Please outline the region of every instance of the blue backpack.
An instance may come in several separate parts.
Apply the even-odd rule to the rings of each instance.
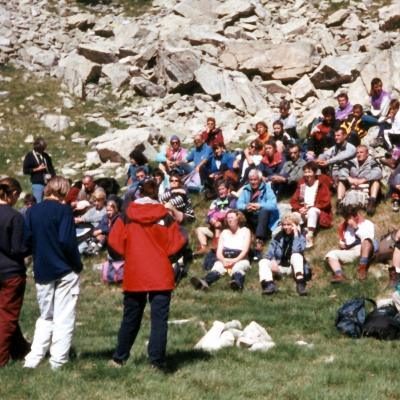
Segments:
[[[342,333],[350,337],[355,338],[360,338],[363,333],[364,325],[367,315],[366,305],[365,303],[366,301],[370,302],[373,306],[374,310],[376,309],[376,304],[373,300],[365,298],[356,298],[348,301],[337,310],[336,318],[335,323],[336,328]]]

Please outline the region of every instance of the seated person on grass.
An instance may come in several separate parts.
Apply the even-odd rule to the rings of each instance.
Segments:
[[[261,171],[254,169],[249,172],[248,181],[250,182],[243,187],[237,202],[237,208],[243,212],[250,228],[255,234],[255,248],[256,252],[261,252],[265,241],[269,235],[278,225],[280,216],[275,195],[269,183],[263,182]]]
[[[292,210],[299,214],[301,224],[306,223],[306,248],[311,248],[314,244],[314,238],[315,232],[318,226],[325,228],[331,227],[332,223],[331,198],[330,184],[331,180],[325,175],[316,175],[319,167],[313,162],[309,162],[303,167],[304,177],[299,180],[296,191],[291,200]]]
[[[214,264],[211,270],[203,279],[194,276],[190,280],[195,289],[199,289],[206,290],[222,276],[228,273],[231,277],[230,286],[233,291],[242,290],[244,286],[245,273],[250,269],[250,263],[248,259],[248,255],[250,247],[251,237],[250,230],[245,226],[245,217],[239,210],[231,210],[226,213],[225,222],[227,228],[222,231],[219,240],[216,254],[217,260]]]
[[[294,278],[296,282],[296,287],[297,293],[301,296],[307,295],[306,284],[306,278],[304,252],[306,243],[305,238],[301,232],[298,216],[292,213],[287,215],[282,218],[282,230],[272,239],[267,252],[262,258],[259,263],[259,277],[263,295],[272,295],[278,290],[274,282],[274,276],[293,273]]]
[[[378,163],[372,156],[368,154],[368,147],[364,145],[359,145],[356,150],[356,157],[340,169],[339,174],[339,179],[337,189],[337,200],[339,204],[343,200],[348,189],[363,191],[369,196],[366,210],[368,215],[372,216],[375,212],[377,200],[380,188],[380,181],[382,178],[382,171],[381,167]]]
[[[213,239],[213,243],[218,243],[218,239],[221,233],[226,215],[229,210],[234,208],[237,199],[230,195],[231,187],[226,181],[222,180],[216,183],[216,186],[218,195],[217,199],[213,200],[208,211],[206,220],[209,225],[208,227],[201,226],[195,229],[199,245],[198,249],[193,255],[199,255],[206,254],[209,250],[207,243],[208,238]]]
[[[347,93],[341,92],[337,97],[338,106],[335,110],[335,116],[336,120],[341,122],[345,120],[352,112],[354,107],[350,104],[349,99]]]
[[[341,263],[351,263],[359,259],[359,264],[357,269],[358,275],[358,279],[362,281],[366,280],[370,261],[374,253],[378,247],[377,241],[375,239],[375,226],[372,222],[363,218],[358,212],[357,208],[351,207],[347,207],[342,209],[343,221],[339,226],[339,249],[329,251],[325,256],[327,263],[333,274],[331,279],[331,283],[335,284],[344,282],[346,279],[343,273]]]
[[[361,139],[367,135],[369,126],[363,121],[363,107],[359,104],[354,104],[352,112],[345,120],[343,120],[340,126],[342,128],[346,131],[346,140],[355,146],[357,146],[361,143]]]
[[[264,151],[264,145],[260,140],[256,139],[249,144],[249,146],[236,156],[236,158],[233,164],[234,171],[239,175],[241,185],[245,184],[248,178],[248,174],[250,170],[259,166],[263,157]]]
[[[335,145],[330,148],[322,154],[319,157],[316,161],[317,165],[321,168],[325,168],[327,170],[327,174],[333,178],[335,184],[336,184],[339,176],[339,172],[344,166],[346,161],[351,160],[356,154],[356,147],[346,141],[346,134],[343,128],[339,128],[335,133],[334,137]]]
[[[271,139],[276,143],[277,149],[280,153],[285,154],[286,154],[289,147],[291,145],[296,143],[295,139],[292,138],[284,129],[282,121],[278,120],[277,120],[273,122],[273,133]]]
[[[286,100],[282,100],[279,105],[279,110],[280,114],[278,119],[283,123],[283,127],[286,132],[295,140],[298,140],[298,135],[296,127],[297,127],[297,120],[295,114],[292,112],[290,112],[290,101]]]
[[[269,140],[264,146],[265,152],[264,156],[258,168],[262,173],[264,177],[268,178],[274,175],[279,174],[283,166],[285,160],[282,154],[277,149],[276,144],[273,140]]]
[[[156,157],[156,161],[159,162],[159,168],[168,174],[173,170],[177,170],[181,173],[187,173],[187,167],[186,162],[187,150],[181,146],[181,141],[177,135],[173,135],[170,140],[170,147],[165,147],[158,153]]]
[[[292,144],[289,148],[288,154],[290,159],[284,163],[282,168],[279,174],[270,176],[269,180],[275,193],[276,193],[278,197],[281,195],[286,195],[291,196],[296,189],[297,183],[303,176],[303,168],[307,161],[301,158],[300,147],[296,144]]]

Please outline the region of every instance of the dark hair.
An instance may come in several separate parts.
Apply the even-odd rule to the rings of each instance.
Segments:
[[[147,158],[143,153],[143,152],[138,149],[135,148],[129,155],[129,158],[134,160],[139,166],[144,165],[148,163],[148,159]]]
[[[275,150],[276,148],[276,143],[273,139],[269,139],[264,145],[264,146],[269,145],[273,147]]]
[[[144,197],[149,197],[156,200],[158,199],[158,186],[157,182],[153,179],[148,179],[142,184],[141,191],[141,195]]]
[[[180,183],[182,183],[182,177],[180,173],[176,170],[173,170],[169,175],[169,179],[174,178],[172,177],[177,178],[178,178]]]
[[[257,139],[253,140],[250,144],[250,145],[254,145],[255,149],[258,151],[262,150],[264,145],[263,144],[259,139]]]
[[[335,111],[334,107],[330,106],[329,106],[322,108],[322,114],[324,117],[328,116],[332,116],[334,119],[335,115]]]
[[[29,193],[24,196],[24,200],[23,200],[25,205],[30,204],[35,204],[37,203],[37,199],[36,198],[33,194]]]
[[[231,189],[231,185],[230,184],[227,180],[223,179],[218,179],[220,180],[217,180],[215,184],[215,188],[217,189],[221,186],[223,186],[227,189]]]
[[[258,121],[255,126],[255,130],[257,130],[257,126],[260,125],[264,126],[264,127],[268,133],[268,128],[267,124],[263,121]]]
[[[307,162],[302,168],[304,172],[307,168],[308,169],[312,170],[315,174],[318,170],[318,165],[314,162],[316,161],[311,161]]]
[[[225,151],[226,147],[223,143],[215,143],[212,147],[213,151],[214,151],[218,148],[223,148]]]
[[[275,120],[272,125],[274,126],[275,125],[280,125],[283,130],[284,125],[282,121],[280,120]]]
[[[362,112],[363,112],[363,108],[361,104],[355,104],[353,107],[353,111],[358,109],[359,110]]]
[[[286,100],[282,100],[279,104],[279,107],[280,109],[283,108],[287,110],[291,109],[290,108],[290,101]]]
[[[162,178],[163,180],[165,176],[165,174],[160,168],[156,168],[153,172],[153,176],[155,177],[158,176]]]
[[[43,137],[36,137],[33,143],[33,147],[34,151],[41,153],[42,152],[46,149],[47,145],[47,144]]]
[[[14,178],[10,177],[6,177],[6,178],[0,180],[0,199],[4,201],[6,201],[11,198],[14,192],[16,192],[20,194],[22,190],[20,183]]]
[[[342,208],[341,213],[342,217],[346,220],[352,217],[356,217],[358,214],[359,208],[355,206],[347,206]]]
[[[348,94],[344,92],[342,92],[338,94],[337,99],[342,98],[347,99],[345,100],[349,100]]]
[[[374,77],[371,81],[371,88],[377,84],[382,84],[382,80],[380,78],[376,77]]]
[[[137,173],[140,172],[144,172],[145,175],[147,175],[145,168],[141,167],[138,167],[135,172],[135,175],[139,174]]]
[[[293,143],[289,145],[289,150],[295,148],[297,148],[300,152],[300,145],[296,143]]]
[[[213,117],[207,117],[207,122],[211,121],[215,123],[213,124],[216,124],[216,119]]]
[[[347,133],[346,130],[342,127],[340,127],[336,129],[335,132],[335,133],[341,131],[343,135],[345,135],[346,137]]]

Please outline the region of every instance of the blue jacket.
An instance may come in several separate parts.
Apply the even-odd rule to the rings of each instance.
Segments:
[[[276,197],[272,189],[270,184],[262,182],[259,187],[260,193],[259,197],[255,201],[251,201],[252,190],[250,184],[245,185],[239,198],[236,205],[239,210],[245,211],[248,204],[252,202],[260,204],[261,208],[263,208],[271,212],[271,216],[269,219],[269,228],[271,231],[277,227],[280,219],[280,215],[278,210]]]
[[[197,166],[202,161],[210,158],[210,157],[213,153],[211,147],[209,147],[206,143],[202,143],[204,144],[199,148],[195,147],[191,149],[186,158],[187,162],[194,162],[194,166]]]
[[[279,263],[283,256],[283,247],[284,243],[285,233],[282,231],[273,238],[270,243],[266,254],[263,258],[270,260],[275,259]],[[305,236],[301,234],[293,237],[293,240],[291,248],[291,254],[298,253],[303,254],[305,250],[306,242]]]
[[[42,284],[47,283],[59,279],[73,271],[79,273],[82,269],[82,265],[79,254],[76,236],[76,230],[71,207],[60,203],[54,200],[46,200],[33,206],[28,210],[25,219],[25,230],[24,235],[26,244],[33,254],[33,265],[35,281]]]
[[[235,159],[235,157],[232,153],[226,152],[224,152],[220,160],[221,161],[220,168],[217,167],[216,159],[214,154],[211,155],[207,163],[208,168],[210,173],[213,173],[222,172],[233,168],[233,163]]]

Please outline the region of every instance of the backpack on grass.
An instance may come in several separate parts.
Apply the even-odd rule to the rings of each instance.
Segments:
[[[124,261],[123,261],[108,260],[103,263],[102,269],[102,273],[101,277],[103,282],[111,284],[117,284],[122,282],[123,281],[124,269]]]
[[[337,313],[335,323],[336,328],[342,333],[350,337],[355,338],[360,338],[363,333],[364,324],[366,319],[367,314],[366,305],[366,301],[372,303],[375,311],[376,307],[376,303],[373,300],[365,298],[356,298],[348,301],[337,310]]]
[[[378,308],[373,311],[367,316],[363,329],[363,336],[375,338],[381,340],[395,340],[400,338],[400,316],[396,308],[392,304],[384,307]]]

